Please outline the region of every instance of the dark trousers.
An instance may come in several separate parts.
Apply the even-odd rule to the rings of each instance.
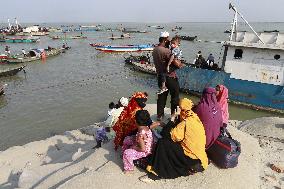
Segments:
[[[171,97],[171,113],[172,115],[175,111],[178,105],[179,101],[179,86],[178,79],[176,78],[168,77],[167,75],[166,80],[166,86],[168,89],[169,90],[163,93],[158,95],[157,106],[157,116],[159,117],[164,116],[164,107],[165,109],[168,93],[170,93]]]

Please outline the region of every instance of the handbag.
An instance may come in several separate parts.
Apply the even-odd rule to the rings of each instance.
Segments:
[[[214,163],[217,167],[226,169],[227,168],[231,168],[236,167],[238,163],[238,159],[241,152],[241,146],[240,142],[232,138],[231,134],[230,134],[226,128],[224,128],[224,132],[219,136],[213,144],[207,151],[208,158]]]

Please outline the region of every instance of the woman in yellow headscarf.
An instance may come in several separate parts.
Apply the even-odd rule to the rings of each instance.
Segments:
[[[179,123],[175,126],[174,122],[170,121],[163,129],[162,134],[163,138],[158,140],[156,148],[150,161],[149,165],[146,170],[153,174],[150,175],[155,175],[155,178],[176,178],[180,176],[186,176],[195,172],[199,172],[205,170],[208,165],[208,159],[205,150],[206,140],[205,131],[201,121],[195,113],[191,109],[193,105],[192,101],[184,97],[179,103],[181,110]]]

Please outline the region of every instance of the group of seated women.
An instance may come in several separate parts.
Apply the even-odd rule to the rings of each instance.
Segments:
[[[140,92],[134,93],[128,104],[121,113],[117,121],[113,127],[115,134],[114,142],[116,151],[121,146],[125,174],[134,171],[134,161],[143,158],[147,158],[147,165],[148,179],[154,180],[163,178],[166,179],[176,178],[181,176],[185,176],[206,170],[209,161],[206,152],[219,136],[222,128],[227,126],[229,114],[228,113],[228,90],[224,85],[219,85],[215,88],[205,88],[199,103],[195,106],[190,99],[184,98],[179,101],[180,112],[171,116],[167,124],[160,122],[152,122],[149,112],[142,109],[146,106],[146,102],[148,97],[147,93]],[[160,125],[163,128],[160,134],[162,137],[156,140],[153,134],[152,129]]]

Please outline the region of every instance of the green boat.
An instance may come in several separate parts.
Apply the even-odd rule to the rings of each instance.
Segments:
[[[37,42],[41,39],[38,37],[15,37],[13,38],[4,38],[0,39],[0,42],[7,43],[32,43]]]
[[[45,53],[45,58],[47,58],[53,56],[59,55],[60,53],[64,51],[62,48],[51,48],[47,49],[33,49],[28,52],[26,56],[22,55],[14,56],[10,57],[7,59],[7,63],[21,63],[30,62],[38,60],[43,59],[43,53]]]

